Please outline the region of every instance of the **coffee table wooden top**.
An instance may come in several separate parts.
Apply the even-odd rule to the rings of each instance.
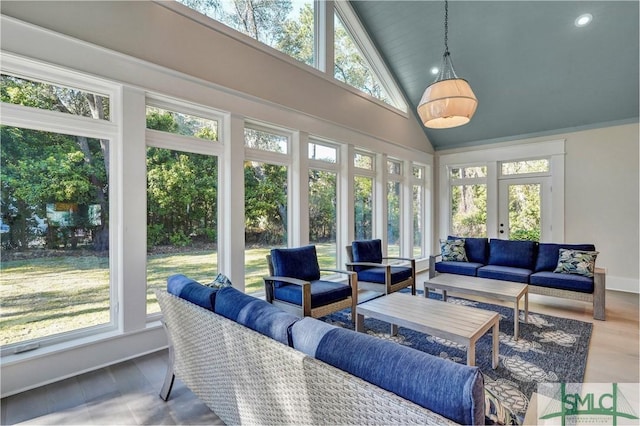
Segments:
[[[528,284],[518,283],[507,281],[484,278],[466,276],[462,275],[442,273],[430,279],[424,283],[424,287],[430,287],[453,291],[458,290],[464,293],[480,295],[510,301],[519,299],[522,295],[528,291]]]
[[[394,324],[428,334],[438,336],[465,345],[469,345],[469,340],[474,341],[480,336],[484,334],[499,317],[497,313],[476,308],[438,301],[396,292],[358,305],[356,309],[358,315],[370,316]]]

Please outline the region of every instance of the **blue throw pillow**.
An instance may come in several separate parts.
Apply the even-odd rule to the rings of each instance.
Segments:
[[[535,266],[538,243],[533,241],[518,241],[495,239],[490,239],[490,245],[489,265],[494,265],[519,268],[533,270]]]
[[[186,276],[181,274],[176,274],[167,278],[167,290],[169,293],[184,299],[190,302],[198,305],[206,309],[213,311],[217,289],[205,286]]]

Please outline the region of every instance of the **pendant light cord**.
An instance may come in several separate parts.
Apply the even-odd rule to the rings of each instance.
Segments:
[[[444,37],[445,51],[445,55],[449,54],[448,45],[448,2],[449,1],[445,0],[445,26]]]

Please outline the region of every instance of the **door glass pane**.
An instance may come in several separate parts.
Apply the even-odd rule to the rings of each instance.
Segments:
[[[486,220],[487,216],[486,201],[486,185],[482,184],[477,184],[473,185],[451,185],[451,234],[463,237],[487,237]]]
[[[217,273],[217,187],[218,165],[217,157],[153,147],[147,147],[147,314],[159,312],[154,290],[166,288],[167,275],[180,273],[203,283],[211,282]]]
[[[321,268],[335,268],[337,264],[336,257],[336,237],[337,225],[336,221],[337,215],[337,174],[333,172],[317,170],[309,170],[309,243],[316,245],[318,260]]]
[[[354,236],[356,240],[372,239],[373,219],[373,178],[358,176],[354,176]]]
[[[270,275],[266,261],[266,256],[272,248],[287,247],[287,217],[288,195],[287,191],[288,171],[286,166],[252,161],[248,161],[244,163],[245,195],[245,292],[250,293],[262,291],[264,286],[262,277]]]
[[[387,195],[387,205],[388,209],[387,224],[387,240],[388,238],[387,252],[388,256],[400,256],[400,191],[401,187],[400,182],[388,182]]]
[[[2,184],[0,233],[1,241],[0,285],[2,290],[2,307],[0,317],[0,345],[12,344],[110,323],[109,214],[109,141],[13,127],[1,126],[1,156],[0,167]]]
[[[508,186],[509,240],[526,240],[539,241],[541,234],[541,184],[511,184]]]

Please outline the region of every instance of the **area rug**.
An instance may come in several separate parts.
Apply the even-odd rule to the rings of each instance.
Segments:
[[[499,366],[495,370],[491,368],[491,348],[492,340],[491,331],[479,339],[476,345],[476,364],[483,372],[486,388],[490,390],[519,417],[524,416],[532,393],[536,390],[538,383],[559,382],[574,383],[583,381],[592,327],[591,323],[529,312],[529,323],[520,322],[520,340],[513,340],[513,308],[478,302],[457,297],[447,297],[447,303],[454,303],[497,312],[501,315],[500,326]],[[368,334],[393,341],[462,364],[466,364],[466,348],[450,341],[400,327],[397,336],[390,336],[390,328],[388,323],[372,318],[365,318],[365,329]],[[320,318],[326,322],[345,328],[353,328],[351,321],[351,313],[349,309]],[[430,292],[430,299],[441,299],[441,294]],[[523,319],[522,309],[519,316]]]

